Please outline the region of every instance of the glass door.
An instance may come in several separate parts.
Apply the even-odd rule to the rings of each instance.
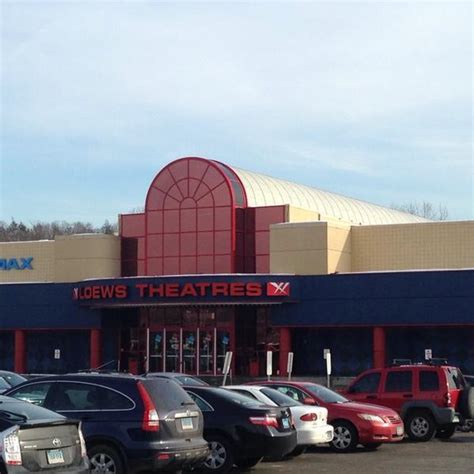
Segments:
[[[208,329],[198,329],[199,337],[199,374],[214,374],[214,356],[215,350],[214,346],[215,336],[215,329],[210,328]]]
[[[181,361],[182,329],[178,328],[165,328],[165,365],[164,370],[170,372],[182,372],[181,367]]]
[[[149,335],[149,364],[148,371],[153,372],[160,372],[164,370],[163,347],[164,349],[164,330],[150,330]]]
[[[196,373],[196,367],[197,345],[197,339],[196,330],[188,330],[184,329],[182,334],[183,334],[182,344],[183,362],[183,372],[188,374],[192,374]]]

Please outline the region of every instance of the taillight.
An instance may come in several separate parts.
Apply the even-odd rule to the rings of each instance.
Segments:
[[[303,421],[308,422],[317,421],[318,418],[317,413],[306,413],[300,417],[300,420]]]
[[[452,400],[450,392],[447,392],[444,397],[445,399],[445,406],[450,407],[452,404]]]
[[[264,415],[266,416],[258,417],[250,417],[249,419],[251,423],[255,425],[272,426],[276,428],[278,428],[278,421],[276,416],[272,415]]]
[[[3,444],[4,460],[7,465],[22,465],[22,459],[19,439],[17,430],[15,427],[10,433],[3,437]],[[2,450],[0,445],[0,452]]]
[[[142,426],[142,430],[146,431],[150,431],[154,432],[159,431],[159,419],[157,411],[153,402],[148,392],[142,383],[138,381],[137,386],[144,405],[144,412]]]

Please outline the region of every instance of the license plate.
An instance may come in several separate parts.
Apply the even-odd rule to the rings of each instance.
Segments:
[[[64,463],[64,460],[63,451],[59,449],[55,449],[57,450],[48,450],[47,453],[47,459],[49,464],[57,464]]]
[[[398,436],[400,436],[404,434],[404,428],[402,426],[398,426],[400,427],[397,427],[396,431]]]
[[[192,430],[193,428],[193,422],[192,418],[182,418],[181,421],[181,425],[183,430]]]
[[[289,428],[290,426],[289,419],[287,418],[282,418],[282,424],[284,428]]]

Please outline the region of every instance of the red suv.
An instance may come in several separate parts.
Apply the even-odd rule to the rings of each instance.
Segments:
[[[474,414],[474,388],[470,388],[466,383],[460,369],[448,365],[406,364],[380,369],[368,370],[359,375],[343,393],[353,400],[374,403],[392,408],[399,413],[405,423],[405,430],[410,439],[417,441],[429,441],[436,433],[437,437],[447,439],[454,434],[457,424],[464,419],[472,418]]]
[[[282,381],[259,381],[251,384],[267,385],[272,387],[300,402],[307,405],[318,405],[328,409],[328,423],[334,427],[334,437],[330,444],[331,448],[337,452],[345,452],[353,450],[360,443],[368,449],[375,449],[383,443],[394,442],[402,440],[404,433],[403,423],[397,413],[389,408],[361,403],[353,402],[321,385],[310,382]]]

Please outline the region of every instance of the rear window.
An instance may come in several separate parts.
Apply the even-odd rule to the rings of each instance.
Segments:
[[[193,386],[208,386],[208,384],[200,379],[195,377],[189,376],[177,376],[176,378],[182,385]]]
[[[284,394],[277,390],[270,388],[261,388],[261,392],[269,398],[276,404],[279,406],[299,406],[303,405],[303,404]]]
[[[419,376],[419,381],[420,391],[437,391],[439,388],[439,379],[437,371],[431,371],[421,370]]]
[[[257,400],[255,400],[245,395],[242,395],[236,392],[229,390],[221,388],[211,388],[212,392],[217,395],[221,398],[227,401],[241,406],[252,407],[259,407],[266,406],[265,404]]]
[[[171,411],[185,408],[190,406],[195,406],[194,402],[182,387],[176,382],[170,379],[158,378],[148,378],[139,382],[144,385],[152,400],[158,410]]]
[[[64,416],[52,411],[27,402],[15,401],[9,401],[5,402],[3,398],[0,408],[0,413],[4,417],[12,416],[9,414],[16,414],[22,417],[26,417],[27,420],[61,420],[65,418]],[[17,423],[21,424],[20,419]]]
[[[465,381],[464,380],[461,372],[457,368],[453,368],[451,367],[446,369],[447,379],[448,383],[448,387],[451,389],[463,389],[465,385]]]
[[[0,378],[0,390],[4,391],[10,388],[10,386],[1,376]]]

